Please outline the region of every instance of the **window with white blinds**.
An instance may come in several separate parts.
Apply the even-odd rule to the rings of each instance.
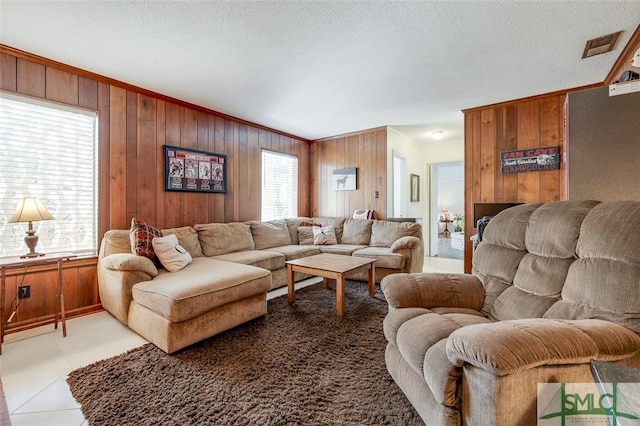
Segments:
[[[298,216],[298,157],[266,150],[262,150],[262,183],[261,220],[265,221]]]
[[[7,223],[22,198],[28,196],[37,197],[52,215],[54,220],[32,222],[39,240],[36,251],[45,253],[67,251],[79,254],[95,254],[97,247],[97,115],[94,111],[70,107],[2,92],[0,96],[0,257],[22,255],[29,251],[24,242],[28,223]]]

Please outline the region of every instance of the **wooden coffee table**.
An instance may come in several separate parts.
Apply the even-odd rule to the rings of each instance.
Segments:
[[[328,283],[328,279],[336,279],[336,309],[337,315],[341,317],[343,314],[344,298],[344,289],[345,277],[352,273],[367,269],[368,271],[368,282],[369,296],[374,298],[375,292],[375,259],[356,257],[345,255],[323,254],[287,261],[288,283],[288,301],[293,302],[295,295],[295,287],[294,272],[300,272],[323,277],[323,285],[326,289]]]

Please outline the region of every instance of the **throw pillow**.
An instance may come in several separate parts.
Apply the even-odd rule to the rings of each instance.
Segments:
[[[169,235],[160,237],[156,237],[151,241],[156,255],[163,266],[170,272],[175,272],[181,270],[187,265],[192,262],[192,257],[186,249],[179,244],[177,236],[174,233]]]
[[[163,236],[160,230],[154,227],[149,225],[143,221],[135,218],[133,218],[131,223],[130,234],[132,253],[137,255],[144,256],[152,260],[156,257],[153,249],[152,242],[155,237]]]
[[[313,236],[312,226],[299,226],[297,230],[298,234],[298,240],[300,245],[314,245],[314,234]]]
[[[373,215],[374,211],[370,209],[363,210],[361,209],[355,209],[353,213],[353,219],[373,219]]]
[[[314,245],[328,245],[337,244],[337,240],[335,232],[335,228],[332,226],[321,227],[314,226],[312,229],[314,237]]]

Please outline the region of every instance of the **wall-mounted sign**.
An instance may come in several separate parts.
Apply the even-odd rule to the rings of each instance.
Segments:
[[[226,193],[226,156],[224,155],[203,151],[172,146],[164,145],[165,169],[165,191],[172,191],[208,192],[213,193]]]
[[[504,174],[526,172],[536,171],[557,170],[560,163],[559,158],[560,146],[548,147],[533,148],[510,151],[503,151],[500,153],[501,163],[501,173]]]

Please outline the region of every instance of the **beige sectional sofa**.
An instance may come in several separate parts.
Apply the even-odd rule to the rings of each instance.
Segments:
[[[286,261],[322,253],[331,253],[372,258],[376,259],[376,283],[389,274],[421,271],[424,259],[422,232],[420,224],[329,217],[297,218],[264,222],[212,223],[162,230],[162,235],[175,234],[180,245],[189,252],[192,262],[177,272],[169,272],[149,258],[132,254],[130,230],[110,230],[104,235],[99,252],[98,273],[99,292],[103,307],[122,322],[166,352],[171,353],[266,313],[266,294],[269,290],[287,285]],[[336,236],[335,244],[314,245],[313,226],[330,227]],[[364,273],[351,278],[365,281],[368,276]],[[303,279],[304,275],[297,275],[296,280]]]
[[[387,339],[386,362],[389,372],[428,425],[533,425],[537,423],[537,383],[594,383],[589,362],[593,358],[640,368],[640,202],[559,201],[542,204],[527,204],[507,209],[493,218],[486,227],[482,241],[474,252],[472,274],[398,274],[386,277],[381,285],[390,308],[384,322],[384,331]]]

